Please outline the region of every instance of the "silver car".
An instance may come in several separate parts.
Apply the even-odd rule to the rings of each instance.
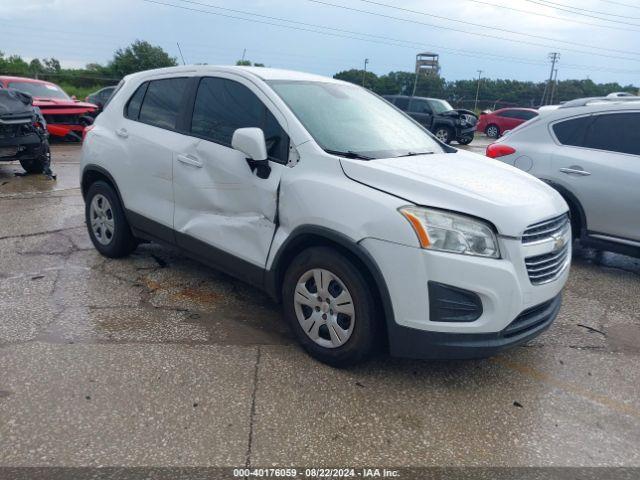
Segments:
[[[580,239],[583,245],[640,256],[640,101],[611,100],[574,102],[570,105],[549,111],[513,130],[487,148],[487,155],[526,171],[544,181],[557,190],[569,204],[574,238]]]

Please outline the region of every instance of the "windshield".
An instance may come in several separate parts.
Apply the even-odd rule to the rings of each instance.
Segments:
[[[443,152],[442,148],[425,130],[382,99],[357,86],[324,82],[292,81],[270,81],[270,85],[289,107],[320,146],[331,153],[346,153],[355,158],[385,158],[424,153]]]
[[[444,112],[453,110],[453,108],[448,102],[444,100],[434,99],[429,99],[428,102],[434,114],[440,114]]]
[[[46,83],[24,82],[10,82],[7,86],[26,93],[34,97],[45,98],[53,98],[57,99],[70,100],[67,94],[59,87],[55,85]]]

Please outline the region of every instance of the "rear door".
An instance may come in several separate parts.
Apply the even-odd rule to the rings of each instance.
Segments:
[[[503,133],[508,130],[511,130],[523,122],[523,120],[519,118],[519,110],[505,110],[505,111],[498,113],[500,129],[502,134]]]
[[[183,150],[189,138],[177,131],[177,125],[180,114],[185,104],[189,79],[185,77],[154,80],[142,84],[127,103],[123,120],[116,128],[115,134],[126,153],[127,170],[117,180],[127,194],[126,204],[127,209],[152,222],[146,222],[148,232],[166,241],[174,241],[172,232],[174,207],[173,184],[173,160],[174,152]]]
[[[583,207],[587,221],[587,228],[591,232],[640,241],[640,148],[640,112],[607,112],[591,116],[585,116],[556,123],[552,128],[558,141],[564,144],[553,158],[553,166],[558,182],[575,194]]]
[[[220,258],[239,258],[264,269],[275,228],[279,182],[288,159],[289,145],[285,118],[256,86],[243,78],[228,73],[214,77],[205,77],[199,80],[191,117],[190,140],[174,159],[175,225],[178,244],[191,250],[204,246],[213,247]],[[231,141],[234,130],[244,127],[258,127],[263,129],[267,143],[271,173],[267,179],[258,178],[250,169],[242,153],[231,148]]]

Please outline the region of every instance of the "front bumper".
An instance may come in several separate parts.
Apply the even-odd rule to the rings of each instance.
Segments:
[[[432,251],[369,238],[361,242],[378,264],[389,292],[394,318],[387,322],[390,352],[395,356],[418,358],[470,358],[487,356],[509,347],[523,343],[541,333],[553,322],[560,305],[560,294],[569,274],[568,264],[553,281],[533,286],[528,274],[524,259],[538,253],[545,245],[524,246],[519,239],[499,237],[502,258],[494,259]],[[482,303],[482,314],[471,322],[434,321],[430,316],[429,282],[435,282],[476,293]],[[516,335],[504,335],[514,321],[526,313],[547,304],[544,321],[529,330],[520,332]]]
[[[561,303],[561,294],[552,299],[539,305],[526,310],[517,317],[502,331],[495,333],[465,334],[455,333],[432,332],[403,327],[396,324],[389,329],[390,344],[394,346],[391,353],[395,356],[410,358],[433,359],[465,359],[484,358],[492,356],[503,350],[525,343],[541,334],[553,323],[560,309]]]
[[[463,127],[457,127],[456,130],[456,138],[473,137],[475,133],[476,129],[475,125],[467,127],[461,128]]]
[[[0,156],[0,161],[12,161],[24,159],[35,159],[40,157],[46,150],[46,142],[42,137],[35,133],[31,133],[31,134],[18,137],[4,139],[0,139],[0,148],[17,148],[17,153],[12,156]]]

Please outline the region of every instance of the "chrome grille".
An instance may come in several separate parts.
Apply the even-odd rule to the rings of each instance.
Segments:
[[[555,234],[558,234],[564,231],[569,222],[569,217],[567,213],[529,226],[522,235],[522,243],[526,244],[550,238]]]
[[[531,257],[525,259],[525,263],[530,281],[534,285],[542,284],[553,280],[558,277],[567,265],[569,261],[568,254],[570,246],[567,242],[559,251]]]

